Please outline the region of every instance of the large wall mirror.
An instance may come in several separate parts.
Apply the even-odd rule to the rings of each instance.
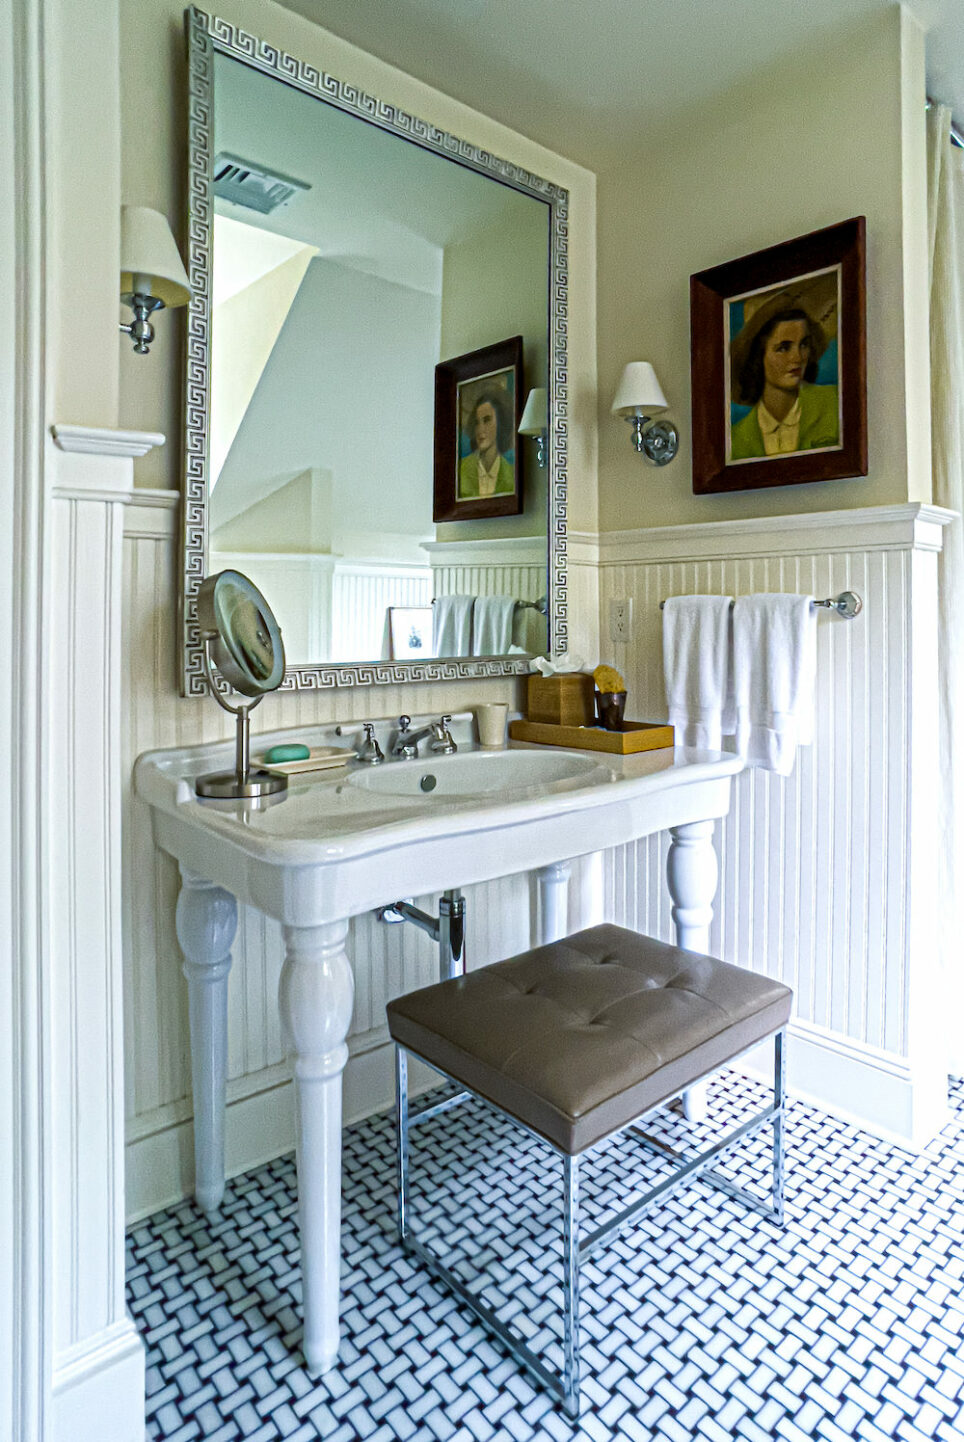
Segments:
[[[228,567],[242,572],[268,597],[281,627],[289,660],[284,689],[510,674],[527,670],[527,656],[566,646],[565,548],[567,192],[350,87],[214,16],[188,10],[190,109],[189,267],[193,289],[188,321],[182,617],[184,695],[206,690],[196,611],[197,591],[205,576]],[[532,391],[546,395],[546,442],[518,427]]]

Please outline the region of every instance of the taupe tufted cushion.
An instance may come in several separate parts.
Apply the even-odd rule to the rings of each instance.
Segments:
[[[500,1106],[565,1152],[577,1154],[787,1024],[793,994],[785,985],[701,954],[691,953],[613,925],[602,925],[471,973],[397,998],[387,1008],[389,1029],[394,1040]]]

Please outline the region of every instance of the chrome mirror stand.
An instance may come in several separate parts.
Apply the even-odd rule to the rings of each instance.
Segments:
[[[236,718],[235,770],[206,774],[196,779],[195,792],[199,797],[221,799],[247,799],[264,797],[286,791],[288,784],[287,776],[259,768],[252,769],[250,762],[250,714],[264,697],[260,695],[243,705],[235,706],[225,699],[216,680],[210,656],[210,647],[213,637],[207,634],[204,639],[204,669],[212,695],[219,705]]]

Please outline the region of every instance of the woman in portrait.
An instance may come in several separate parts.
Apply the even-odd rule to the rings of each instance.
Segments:
[[[514,430],[510,398],[504,389],[493,385],[483,390],[476,399],[469,414],[465,428],[473,446],[471,453],[461,459],[459,466],[458,500],[512,493],[516,490],[514,467],[506,458],[505,452],[514,446]]]
[[[831,384],[816,384],[817,364],[828,343],[824,329],[801,304],[792,304],[793,298],[783,291],[760,298],[754,308],[750,297],[744,304],[744,324],[731,345],[731,400],[752,409],[731,426],[731,460],[772,457],[839,445],[840,433],[838,386]]]

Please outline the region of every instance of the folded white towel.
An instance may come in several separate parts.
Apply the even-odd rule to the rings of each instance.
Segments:
[[[436,656],[470,656],[472,652],[472,624],[474,597],[463,595],[446,595],[437,597],[433,600],[433,651]]]
[[[730,659],[731,598],[727,596],[693,596],[667,597],[663,609],[663,649],[666,696],[670,723],[676,728],[676,744],[719,752],[724,734],[731,734],[735,728]]]
[[[512,631],[515,608],[515,602],[512,597],[498,596],[484,596],[475,598],[473,620],[472,654],[477,656],[502,655],[507,653],[512,641]]]
[[[816,661],[816,617],[810,596],[776,593],[736,598],[733,614],[733,665],[737,715],[736,748],[747,764],[788,776],[792,771],[797,745],[812,742]]]

